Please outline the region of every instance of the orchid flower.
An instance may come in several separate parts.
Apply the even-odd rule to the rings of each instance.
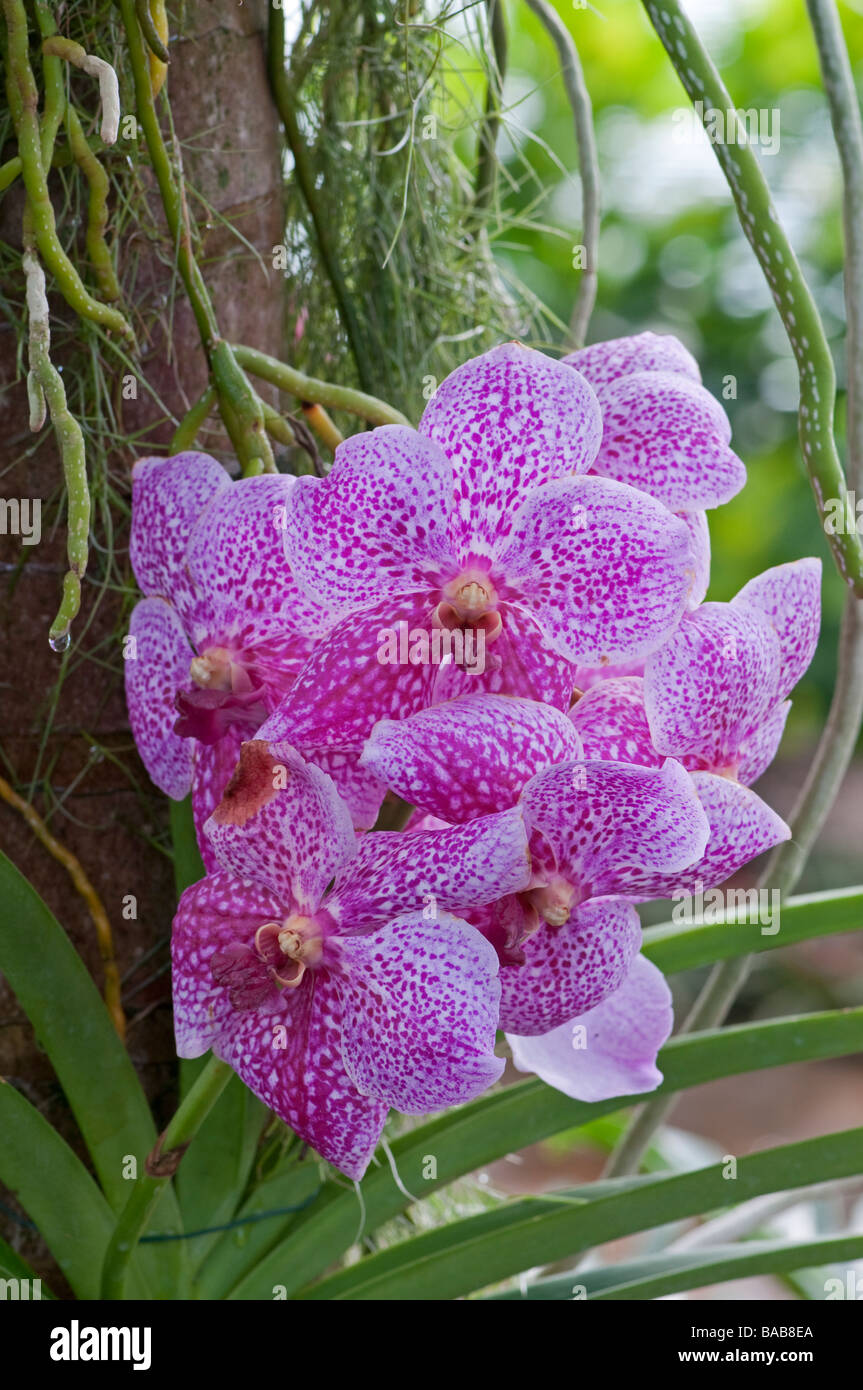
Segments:
[[[134,467],[130,556],[144,598],[132,611],[124,670],[129,717],[139,753],[154,783],[169,796],[180,800],[191,791],[198,831],[218,801],[235,765],[242,741],[251,737],[287,692],[312,649],[312,634],[325,624],[324,614],[300,594],[283,559],[281,534],[286,507],[297,479],[287,475],[265,475],[233,483],[219,463],[206,454],[185,453],[167,459],[143,458]],[[383,792],[372,779],[360,777],[347,759],[328,753],[329,770],[356,793],[350,798],[360,825],[373,823]],[[198,834],[205,863],[212,863],[208,843]]]
[[[363,1176],[391,1106],[407,1114],[423,1113],[471,1099],[498,1078],[505,1064],[493,1054],[500,995],[497,954],[463,916],[464,910],[525,888],[530,876],[522,812],[516,808],[457,827],[411,835],[370,832],[357,841],[348,811],[331,778],[290,748],[255,740],[244,744],[237,770],[205,828],[219,866],[216,872],[185,891],[178,906],[173,935],[174,1007],[178,1055],[193,1058],[212,1048],[268,1106],[321,1154],[353,1179]]]
[[[673,632],[697,582],[690,528],[658,501],[615,480],[586,476],[599,446],[602,422],[594,392],[579,373],[519,344],[507,344],[463,365],[437,387],[416,430],[391,425],[350,438],[341,445],[327,479],[302,478],[290,495],[284,539],[287,558],[297,584],[334,620],[264,735],[357,752],[378,717],[398,717],[461,693],[488,690],[530,696],[567,709],[573,685],[573,665],[644,657]],[[417,640],[400,652],[394,636],[402,632]],[[454,659],[434,659],[448,644],[457,646]]]

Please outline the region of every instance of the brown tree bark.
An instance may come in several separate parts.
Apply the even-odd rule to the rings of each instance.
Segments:
[[[0,681],[0,733],[7,779],[25,789],[38,766],[51,783],[59,809],[38,784],[32,800],[57,837],[77,856],[100,895],[110,918],[129,1024],[128,1049],[162,1125],[174,1099],[176,1068],[170,1013],[169,934],[175,898],[171,862],[152,841],[164,842],[168,803],[152,787],[132,745],[122,691],[123,596],[85,584],[81,615],[74,626],[70,666],[41,762],[46,700],[58,674],[60,658],[48,648],[48,628],[58,602],[65,563],[63,523],[50,532],[48,499],[59,496],[60,458],[50,430],[31,455],[26,387],[17,365],[17,335],[5,324],[0,339],[0,497],[43,499],[43,538],[28,548],[14,536],[0,536],[0,638],[4,658]],[[236,0],[196,0],[185,5],[184,32],[170,42],[169,96],[187,181],[219,215],[208,217],[200,200],[189,194],[189,214],[204,230],[200,257],[224,335],[280,354],[283,317],[281,277],[267,276],[238,233],[272,265],[272,246],[283,239],[279,124],[267,86],[264,41],[267,4]],[[138,265],[127,310],[138,316],[169,306],[142,345],[139,373],[179,415],[206,384],[206,365],[192,315],[171,270],[171,245],[151,243],[134,232],[117,250],[121,260]],[[92,919],[64,869],[42,847],[17,813],[0,801],[0,844],[52,908],[101,986],[101,966]],[[0,1073],[19,1087],[74,1144],[76,1134],[58,1083],[13,995],[3,986],[0,990]],[[166,443],[171,432],[144,389],[135,402],[122,403],[124,432],[145,431],[146,443],[118,451],[114,472],[126,480],[134,457]],[[0,1211],[0,1229],[44,1272],[51,1264],[25,1228]],[[2,205],[0,236],[20,246],[21,194],[13,185]],[[128,546],[128,526],[116,515],[114,544],[119,552]],[[137,898],[137,920],[123,918],[123,899]],[[105,530],[94,508],[95,539],[105,545]],[[155,193],[145,223],[159,215]],[[68,245],[71,231],[59,223],[60,238]],[[20,284],[5,289],[20,300]],[[52,295],[52,308],[70,314]]]

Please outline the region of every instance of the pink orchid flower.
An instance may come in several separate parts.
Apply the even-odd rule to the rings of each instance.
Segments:
[[[524,888],[530,880],[526,833],[519,808],[456,827],[412,835],[370,832],[357,841],[348,811],[331,778],[290,748],[257,740],[244,744],[238,768],[206,828],[220,869],[182,894],[174,925],[173,952],[175,1028],[179,1056],[195,1057],[211,1049],[235,1069],[247,1086],[323,1156],[353,1179],[363,1176],[390,1108],[416,1115],[469,1100],[498,1079],[505,1064],[493,1054],[500,995],[497,953],[463,917],[463,910]]]
[[[661,503],[615,480],[586,475],[599,447],[602,423],[594,392],[577,372],[519,344],[507,344],[465,364],[439,385],[415,431],[394,425],[351,437],[339,449],[327,479],[302,478],[291,494],[285,534],[286,555],[297,582],[312,600],[327,609],[335,621],[266,730],[266,736],[346,750],[360,748],[376,718],[403,715],[459,693],[486,689],[541,698],[565,710],[573,687],[573,664],[642,658],[672,633],[688,602],[697,571],[689,527]],[[482,644],[483,666],[463,658],[434,661],[435,646],[458,638],[462,648]],[[424,639],[400,655],[384,640],[401,632]]]

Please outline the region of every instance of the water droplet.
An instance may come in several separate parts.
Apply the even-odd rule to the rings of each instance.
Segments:
[[[52,650],[57,653],[62,653],[69,649],[71,640],[70,633],[67,631],[62,633],[49,635],[49,644]]]

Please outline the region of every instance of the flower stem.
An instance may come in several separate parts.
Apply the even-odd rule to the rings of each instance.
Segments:
[[[570,32],[548,0],[527,0],[528,7],[536,14],[554,42],[558,52],[565,89],[574,119],[582,193],[582,220],[585,260],[569,324],[569,337],[572,349],[583,347],[596,298],[598,283],[598,249],[600,226],[600,178],[591,101],[577,49]]]
[[[847,486],[834,439],[835,370],[821,319],[794,252],[780,224],[762,170],[747,142],[745,131],[735,115],[730,143],[713,143],[714,151],[730,188],[742,227],[760,264],[789,337],[800,377],[800,402],[798,418],[801,447],[822,522],[840,575],[859,596],[863,597],[863,545],[855,527],[834,531],[825,523],[830,501],[839,502],[843,516],[848,510]],[[641,0],[691,101],[698,104],[705,128],[710,109],[731,113],[734,106],[719,74],[678,0]]]
[[[138,1178],[118,1221],[106,1251],[102,1272],[101,1297],[105,1299],[122,1299],[129,1264],[136,1246],[154,1212],[162,1194],[176,1171],[186,1149],[232,1075],[231,1067],[212,1056],[184,1099],[146,1161],[144,1174]]]
[[[359,391],[312,378],[261,352],[249,347],[234,345],[233,352],[237,362],[254,376],[267,381],[299,399],[303,403],[312,403],[344,411],[375,425],[392,424],[410,425],[410,421],[399,411],[385,402]]]

